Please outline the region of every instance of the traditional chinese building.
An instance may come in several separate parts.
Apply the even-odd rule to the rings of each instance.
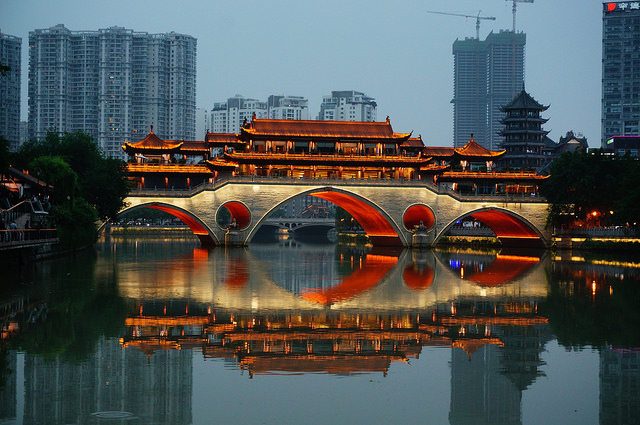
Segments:
[[[540,116],[541,112],[547,110],[549,106],[542,105],[527,93],[524,89],[509,103],[500,109],[506,114],[502,121],[505,126],[501,133],[505,138],[502,146],[506,151],[501,165],[506,168],[537,170],[541,168],[545,160],[543,151],[545,147],[544,137],[549,133],[542,129],[542,125],[548,121]]]
[[[207,133],[204,141],[163,141],[151,132],[142,140],[136,143],[125,142],[123,149],[130,155],[129,174],[139,188],[190,188],[199,184],[236,176],[248,176],[260,178],[355,179],[380,180],[424,180],[426,184],[437,184],[454,191],[458,186],[453,183],[469,182],[469,192],[494,193],[506,192],[506,186],[496,186],[497,182],[508,177],[509,181],[532,180],[532,175],[514,174],[507,176],[494,171],[495,163],[506,151],[491,151],[477,144],[473,138],[461,148],[425,147],[421,137],[411,137],[411,133],[395,133],[388,119],[384,122],[358,122],[260,119],[253,117],[252,122],[245,122],[238,134]],[[481,178],[491,179],[484,186],[475,183]],[[522,185],[535,189],[535,184]]]

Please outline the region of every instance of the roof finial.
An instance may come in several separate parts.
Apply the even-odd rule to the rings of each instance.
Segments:
[[[390,121],[390,118],[387,114],[386,119],[386,121],[389,125]]]
[[[474,140],[474,135],[472,132],[470,136],[470,141],[473,142]]]
[[[153,134],[153,125],[150,125],[150,134]]]

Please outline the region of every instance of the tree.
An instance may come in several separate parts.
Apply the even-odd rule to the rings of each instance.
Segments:
[[[594,212],[602,219],[601,224],[622,224],[640,221],[640,164],[636,158],[608,155],[602,149],[591,152],[578,151],[571,153],[564,153],[551,164],[551,175],[541,188],[541,192],[550,203],[550,223],[560,225],[575,219],[582,220]]]

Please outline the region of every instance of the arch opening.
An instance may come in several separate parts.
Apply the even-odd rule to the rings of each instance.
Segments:
[[[425,205],[413,205],[406,210],[403,217],[403,223],[406,230],[412,231],[417,227],[421,225],[425,227],[429,230],[432,229],[435,224],[435,216],[433,212],[430,208]]]
[[[218,213],[216,215],[216,221],[221,228],[230,228],[244,229],[248,227],[251,221],[251,213],[245,205],[237,201],[231,201],[224,204],[218,209]],[[226,209],[229,215],[229,216],[222,215],[222,208]]]
[[[155,203],[151,204],[142,204],[133,208],[147,208],[159,210],[169,214],[179,219],[188,226],[199,239],[203,245],[217,245],[214,239],[203,223],[192,215],[182,210],[170,205]]]
[[[491,229],[504,248],[545,248],[544,238],[536,228],[525,219],[509,211],[495,208],[487,208],[470,212],[458,218],[445,227],[436,240],[436,242],[457,222],[467,217],[471,217]]]
[[[387,219],[382,215],[380,211],[363,201],[349,194],[328,190],[330,191],[324,191],[309,193],[312,196],[329,201],[341,207],[355,218],[365,231],[371,242],[374,246],[403,246],[402,242],[398,233]]]

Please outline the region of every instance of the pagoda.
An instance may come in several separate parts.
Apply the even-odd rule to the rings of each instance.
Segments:
[[[501,162],[502,168],[512,168],[524,170],[539,170],[543,165],[545,159],[544,155],[545,143],[544,137],[549,133],[542,129],[542,125],[548,121],[540,116],[541,112],[545,111],[550,107],[541,104],[525,91],[523,86],[522,91],[508,104],[502,107],[501,111],[505,113],[505,118],[501,121],[505,126],[501,133],[504,137],[503,148],[507,151]]]

